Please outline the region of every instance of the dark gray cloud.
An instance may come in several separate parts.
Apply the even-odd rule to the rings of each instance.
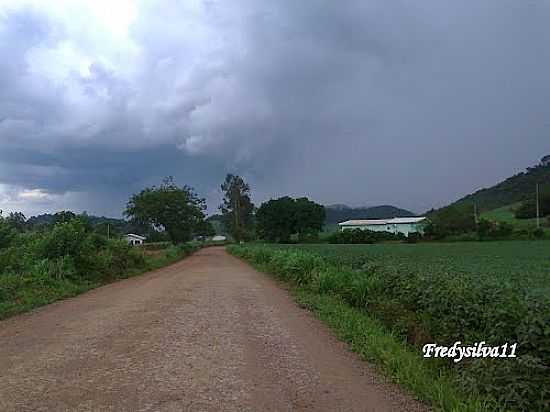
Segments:
[[[195,188],[210,201],[213,211],[219,196],[217,189],[226,171],[241,173],[251,181],[257,201],[284,194],[307,195],[324,203],[374,204],[390,203],[420,211],[445,203],[529,166],[549,151],[550,51],[550,3],[508,0],[475,2],[427,1],[418,4],[406,1],[295,2],[286,1],[267,3],[248,0],[230,3],[211,1],[170,2],[120,2],[120,10],[100,1],[69,7],[34,0],[0,7],[0,208],[22,208],[29,212],[66,206],[113,215],[119,214],[129,194],[170,174]]]

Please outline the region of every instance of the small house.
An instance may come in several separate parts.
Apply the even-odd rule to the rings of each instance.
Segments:
[[[134,246],[141,245],[143,244],[146,238],[142,236],[135,234],[126,234],[125,237],[126,240],[129,244]]]
[[[423,233],[423,221],[427,218],[423,217],[398,217],[400,218],[383,219],[349,220],[338,224],[341,230],[340,231],[358,229],[379,232],[383,231],[395,234],[399,234],[400,233],[407,236],[411,233]]]
[[[217,242],[221,242],[226,241],[226,236],[221,235],[217,235],[212,237],[212,241]]]

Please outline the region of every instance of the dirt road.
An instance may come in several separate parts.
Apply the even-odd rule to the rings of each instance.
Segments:
[[[392,385],[382,383],[382,379],[332,336],[325,327],[308,312],[297,307],[288,294],[267,277],[219,248],[207,248],[176,264],[151,273],[105,286],[75,298],[44,307],[36,311],[0,322],[0,411],[326,411],[415,411],[424,409]]]

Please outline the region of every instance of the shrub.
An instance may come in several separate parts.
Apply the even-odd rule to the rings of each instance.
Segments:
[[[550,327],[550,303],[547,298],[538,299],[499,279],[463,274],[455,277],[451,270],[411,271],[405,266],[380,267],[368,262],[354,268],[330,263],[318,255],[301,250],[277,249],[261,246],[234,246],[227,248],[230,252],[263,266],[281,278],[320,293],[338,296],[352,306],[366,310],[379,319],[412,344],[419,346],[429,341],[451,346],[456,340],[469,345],[483,340],[494,345],[517,342],[520,358],[504,360],[496,359],[479,360],[447,365],[456,370],[459,384],[466,390],[480,393],[496,401],[505,408],[524,410],[547,410],[550,402]]]
[[[168,262],[162,259],[146,260],[142,248],[131,247],[124,240],[108,239],[93,231],[88,223],[81,218],[62,219],[54,225],[44,227],[39,231],[30,231],[15,235],[10,238],[9,246],[0,249],[0,318],[33,307],[51,302],[57,299],[75,294],[112,279],[123,277],[132,269],[146,269],[152,266],[159,266]],[[167,253],[174,260],[187,255],[198,248],[198,244],[184,244],[172,247]],[[0,218],[0,231],[3,223]]]
[[[536,228],[532,233],[532,237],[536,239],[542,239],[545,237],[545,233],[543,229],[541,228]]]
[[[349,229],[334,233],[326,238],[328,242],[334,244],[370,244],[382,241],[401,240],[405,239],[405,237],[402,233],[396,234],[388,232],[377,232],[368,230],[356,229]]]

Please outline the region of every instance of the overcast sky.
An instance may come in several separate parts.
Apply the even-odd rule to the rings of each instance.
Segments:
[[[21,210],[28,215],[61,209],[84,210],[98,215],[120,216],[129,195],[172,174],[178,183],[194,186],[214,211],[220,199],[219,186],[227,172],[241,174],[250,182],[255,202],[284,194],[306,195],[319,202],[358,205],[393,204],[419,212],[445,204],[479,188],[489,186],[533,164],[550,151],[550,0],[298,1],[134,0],[0,0],[0,210]]]

